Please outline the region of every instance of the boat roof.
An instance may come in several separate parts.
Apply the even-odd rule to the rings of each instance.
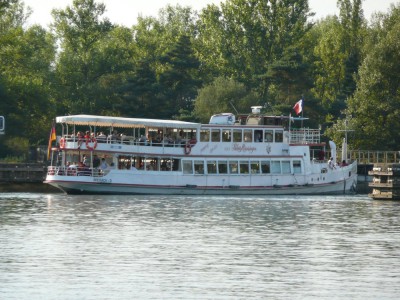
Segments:
[[[112,127],[135,128],[153,127],[162,128],[176,128],[195,129],[199,129],[201,125],[200,123],[184,122],[185,121],[171,120],[148,119],[142,118],[130,118],[120,117],[106,116],[84,115],[72,115],[68,116],[62,116],[56,117],[56,123],[63,123],[71,125],[86,125],[91,126]]]

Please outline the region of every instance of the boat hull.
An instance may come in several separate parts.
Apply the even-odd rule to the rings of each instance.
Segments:
[[[108,183],[97,183],[81,181],[77,182],[56,180],[49,180],[45,182],[69,194],[120,194],[124,195],[133,194],[148,194],[171,195],[313,195],[339,194],[352,193],[356,192],[357,175],[356,174],[346,179],[335,182],[318,184],[290,185],[284,186],[246,187],[236,186],[214,187],[205,187],[192,185],[178,186],[149,185]]]

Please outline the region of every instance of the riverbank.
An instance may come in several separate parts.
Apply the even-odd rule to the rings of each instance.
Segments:
[[[42,163],[0,163],[0,192],[24,192],[47,193],[57,193],[61,191],[47,184],[43,183],[46,175],[47,165]]]
[[[22,183],[0,182],[0,193],[62,193],[62,191],[48,184],[40,183]]]

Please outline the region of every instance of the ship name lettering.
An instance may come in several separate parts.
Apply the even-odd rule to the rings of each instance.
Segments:
[[[233,145],[233,151],[242,152],[248,152],[253,153],[256,149],[255,147],[247,146],[244,144],[241,145],[236,143],[236,144]]]
[[[94,183],[95,182],[102,183],[111,183],[112,181],[111,179],[97,178],[93,178]]]

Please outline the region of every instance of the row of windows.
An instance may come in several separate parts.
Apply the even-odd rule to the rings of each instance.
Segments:
[[[129,156],[119,156],[117,166],[118,169],[134,169],[152,171],[183,171],[183,174],[301,174],[302,170],[301,161],[299,160],[213,160],[206,161],[202,160],[190,160],[184,159],[151,157]]]
[[[186,174],[254,174],[301,174],[301,160],[296,160],[292,162],[289,160],[272,160],[274,161],[264,160],[260,161],[256,160],[247,161],[243,160],[232,160],[228,161],[222,160],[214,161],[193,160],[195,161],[187,160],[183,160],[183,173]]]
[[[270,143],[274,142],[279,143],[283,142],[283,129],[239,129],[201,129],[200,134],[200,141],[203,142],[253,142],[266,142]]]

